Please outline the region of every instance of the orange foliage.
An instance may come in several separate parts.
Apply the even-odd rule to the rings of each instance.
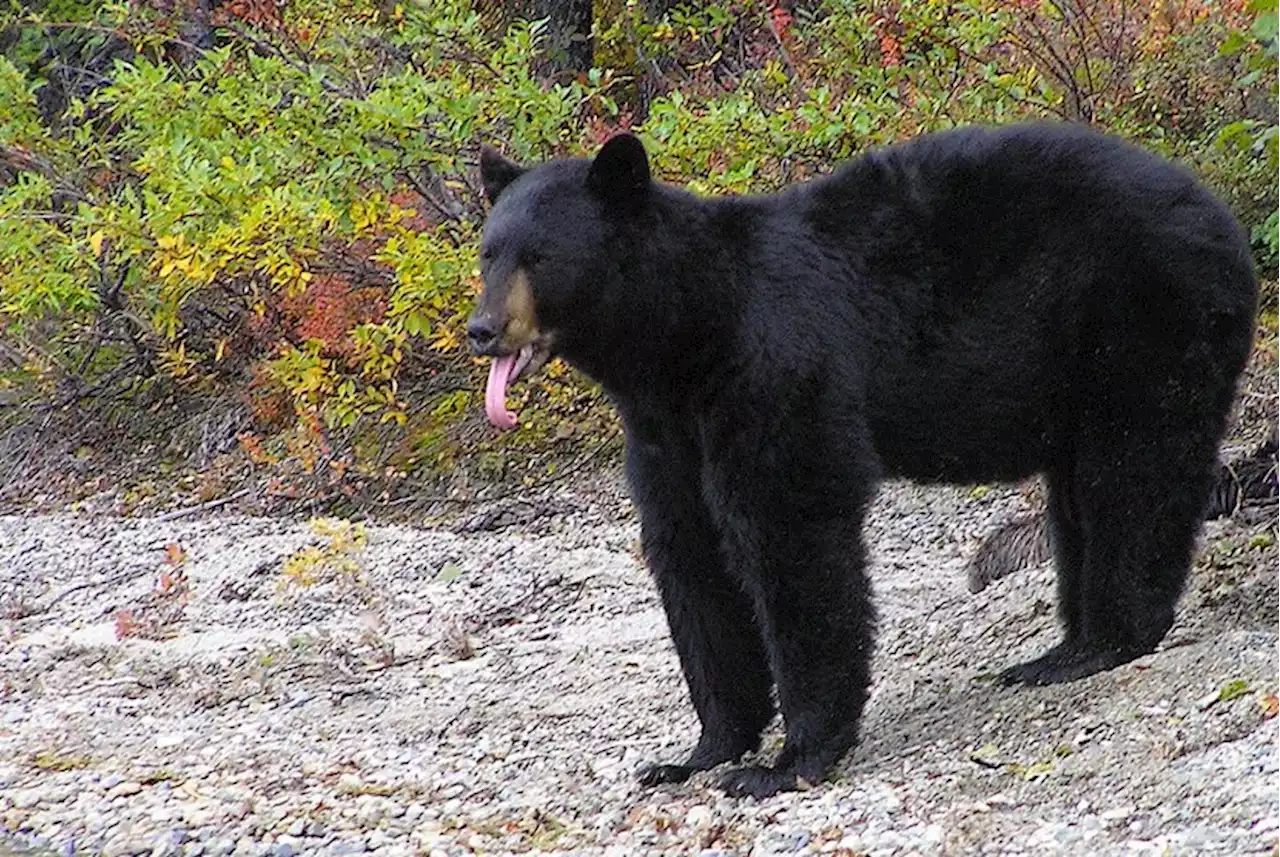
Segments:
[[[251,25],[271,30],[277,29],[283,24],[281,5],[272,0],[231,0],[218,7],[213,14],[214,23],[226,25],[232,17]]]
[[[389,194],[388,201],[399,208],[411,213],[401,219],[398,224],[405,229],[415,232],[422,232],[439,225],[439,219],[433,220],[427,213],[434,213],[434,209],[430,205],[416,190],[408,189],[400,189]]]
[[[631,129],[632,121],[632,114],[628,111],[624,111],[615,119],[598,115],[593,116],[586,121],[585,132],[592,143],[598,146],[617,134]]]
[[[266,366],[260,364],[254,368],[247,392],[248,404],[256,425],[267,430],[282,428],[294,414],[291,396],[274,377]],[[257,458],[242,437],[240,441],[257,463]]]
[[[381,322],[386,315],[386,298],[384,290],[376,287],[354,288],[344,276],[332,274],[320,274],[309,282],[305,290],[296,295],[285,297],[281,303],[282,312],[298,338],[320,342],[325,353],[332,355],[345,355],[351,352],[350,332],[359,324]]]
[[[1152,0],[1142,40],[1142,48],[1149,54],[1156,54],[1167,50],[1173,37],[1201,23],[1211,14],[1218,17],[1234,28],[1244,28],[1249,17],[1247,0],[1219,0],[1210,4],[1204,0]]]
[[[903,51],[899,35],[900,26],[897,22],[882,16],[878,16],[874,23],[878,40],[881,66],[887,68],[900,66],[903,61]]]
[[[771,24],[779,40],[785,43],[790,35],[790,27],[794,19],[789,10],[775,0],[769,4],[768,9]]]

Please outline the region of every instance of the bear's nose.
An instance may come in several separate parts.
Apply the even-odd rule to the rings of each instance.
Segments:
[[[470,318],[467,328],[467,335],[473,353],[480,355],[491,354],[502,333],[502,327],[489,315]]]

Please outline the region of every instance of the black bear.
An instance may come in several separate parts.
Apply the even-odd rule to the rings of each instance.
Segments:
[[[480,245],[484,291],[467,327],[473,351],[494,357],[485,404],[495,424],[514,425],[503,401],[508,384],[556,354],[601,383],[619,411],[626,433],[626,473],[642,526],[642,543],[703,731],[687,761],[643,769],[644,784],[675,782],[754,750],[777,708],[785,719],[785,742],[773,765],[735,768],[720,783],[730,794],[763,796],[817,782],[854,742],[869,686],[875,619],[860,530],[868,501],[884,476],[959,482],[1015,480],[1040,472],[1047,480],[1064,641],[1037,659],[1006,669],[1006,681],[1037,684],[1074,680],[1152,652],[1170,627],[1214,474],[1215,453],[1251,343],[1257,288],[1247,243],[1233,216],[1183,169],[1083,127],[1050,124],[964,129],[928,136],[863,155],[829,176],[764,196],[705,199],[652,180],[644,147],[633,135],[614,136],[593,159],[565,159],[526,169],[486,148],[481,157],[482,184],[493,205]]]

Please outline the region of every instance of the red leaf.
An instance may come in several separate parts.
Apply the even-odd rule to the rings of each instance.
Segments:
[[[116,612],[115,617],[115,636],[117,640],[136,635],[141,627],[134,617],[133,611],[126,609],[121,609]]]

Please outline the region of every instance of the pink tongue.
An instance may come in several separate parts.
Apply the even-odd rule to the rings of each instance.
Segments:
[[[488,418],[493,425],[504,430],[514,428],[517,424],[517,415],[507,410],[505,403],[506,389],[516,367],[517,355],[493,359],[487,381],[485,408]]]

